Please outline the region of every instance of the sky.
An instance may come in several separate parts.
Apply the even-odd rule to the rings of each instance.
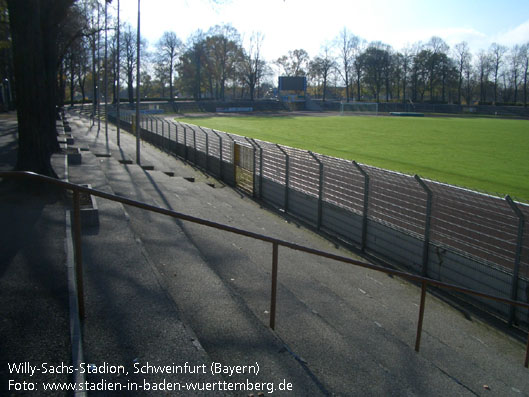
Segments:
[[[345,27],[354,34],[368,41],[380,41],[398,50],[419,41],[426,42],[433,36],[439,36],[451,47],[462,41],[467,41],[473,53],[487,49],[494,42],[508,46],[529,42],[529,0],[310,0],[141,0],[141,33],[152,47],[165,31],[174,31],[184,43],[190,35],[198,29],[206,31],[214,25],[230,24],[238,30],[244,40],[248,40],[253,32],[261,32],[264,36],[262,52],[266,61],[272,61],[294,49],[304,48],[311,57],[317,56],[324,44],[331,43]],[[136,27],[138,0],[120,0],[121,19]],[[111,7],[116,8],[118,0],[113,0]]]

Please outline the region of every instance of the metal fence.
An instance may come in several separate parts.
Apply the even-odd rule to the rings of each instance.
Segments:
[[[316,228],[366,252],[430,278],[514,300],[529,301],[529,226],[525,220],[529,215],[529,206],[524,204],[444,184],[353,162],[197,126],[145,115],[141,119],[141,137],[162,149],[193,163],[229,184],[237,186],[236,167],[244,167],[251,176],[250,188],[246,177],[244,189],[265,202],[312,225]],[[529,324],[529,312],[525,309],[513,309],[505,304],[477,298],[472,298],[471,303],[480,306],[512,324],[527,328]],[[123,128],[131,130],[131,115],[124,114],[121,123]],[[236,164],[235,151],[245,149],[243,164]]]

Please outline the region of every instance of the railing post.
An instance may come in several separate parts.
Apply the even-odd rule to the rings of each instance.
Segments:
[[[187,131],[186,127],[183,127],[184,137],[184,157],[187,162],[188,160],[188,155],[187,138]]]
[[[252,194],[255,198],[256,186],[256,157],[255,159],[256,152],[256,148],[253,143],[251,139],[247,137],[245,137],[246,141],[250,144],[253,150],[252,167],[253,167],[252,174],[253,172],[252,179],[253,177],[252,184]]]
[[[252,138],[253,143],[259,148],[259,157],[260,155],[259,162],[259,170],[260,168],[259,177],[259,198],[262,199],[263,181],[263,148]]]
[[[219,175],[221,180],[223,180],[223,141],[221,136],[216,131],[212,129],[212,131],[219,139]]]
[[[77,294],[79,310],[79,315],[82,320],[85,316],[84,298],[83,275],[82,256],[81,233],[80,204],[80,195],[78,190],[73,190],[73,197],[74,217],[73,221],[74,233],[74,252],[75,272],[77,288]]]
[[[308,153],[315,159],[318,164],[319,168],[319,176],[318,197],[318,201],[317,224],[317,229],[320,230],[321,228],[322,223],[323,205],[323,190],[324,176],[323,174],[324,166],[320,159],[318,159],[316,155],[310,151]]]
[[[226,133],[226,136],[230,139],[231,143],[230,145],[231,155],[231,159],[233,166],[233,172],[232,174],[234,179],[234,183],[236,186],[236,173],[235,154],[235,141],[233,137],[228,133]]]
[[[422,260],[422,276],[427,277],[428,270],[429,250],[430,236],[431,222],[431,218],[432,202],[433,194],[431,190],[421,178],[417,174],[414,177],[427,194],[426,213],[425,227]]]
[[[523,244],[524,231],[525,217],[523,213],[508,194],[505,199],[518,218],[518,226],[517,241],[515,255],[515,259],[512,279],[511,288],[511,300],[516,301],[517,299],[518,285],[520,265],[521,255]],[[515,306],[511,305],[510,307],[509,320],[509,326],[511,326],[515,320]]]
[[[178,124],[171,122],[175,127],[175,155],[179,156],[178,155]]]
[[[364,177],[364,195],[363,202],[362,227],[361,248],[362,252],[365,252],[367,244],[367,238],[368,216],[369,194],[369,186],[370,178],[366,171],[355,161],[351,162]]]
[[[272,267],[271,292],[270,315],[270,328],[275,329],[276,306],[277,292],[277,286],[278,264],[278,242],[273,242]]]
[[[200,130],[205,134],[206,155],[206,171],[208,171],[209,157],[209,136],[207,132],[203,128],[199,126]]]
[[[421,338],[422,330],[424,313],[427,284],[426,281],[422,281],[421,290],[421,298],[420,303],[419,316],[417,330],[415,347],[415,351],[419,353]]]
[[[277,148],[285,155],[285,186],[284,205],[284,209],[285,213],[288,213],[289,201],[289,156],[287,152],[278,144],[276,144]]]
[[[194,163],[197,164],[197,153],[196,136],[196,132],[192,127],[191,129],[193,133],[193,139],[194,157]]]

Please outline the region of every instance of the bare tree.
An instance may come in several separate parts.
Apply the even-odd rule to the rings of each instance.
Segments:
[[[292,51],[289,51],[287,55],[284,55],[277,59],[274,63],[279,66],[280,70],[280,74],[288,76],[306,76],[309,63],[309,56],[307,52],[303,49],[297,49]],[[281,73],[281,69],[284,71]]]
[[[524,91],[524,107],[527,107],[527,88],[528,90],[527,84],[529,69],[529,42],[522,46],[522,51],[521,49],[523,68],[523,73],[524,85],[523,83]]]
[[[500,45],[496,43],[492,43],[489,50],[492,70],[494,77],[494,105],[497,101],[497,89],[499,73],[501,67],[503,62],[503,58],[507,51],[507,47]]]
[[[166,66],[169,83],[169,101],[174,101],[173,76],[176,63],[182,48],[182,41],[178,38],[174,32],[164,32],[157,44],[157,51],[158,59]]]
[[[454,53],[456,57],[456,60],[458,68],[459,75],[458,84],[458,103],[461,104],[462,93],[462,89],[464,73],[465,68],[470,64],[471,60],[471,55],[469,47],[466,41],[457,44],[454,48]]]
[[[478,53],[477,64],[477,71],[479,80],[480,88],[480,102],[486,102],[486,86],[490,72],[491,68],[491,59],[489,55],[482,50]]]
[[[242,62],[242,76],[244,81],[248,86],[250,94],[250,99],[254,101],[255,88],[263,73],[265,64],[261,58],[261,48],[264,37],[263,33],[257,32],[251,36],[247,50],[245,50]]]
[[[409,78],[409,72],[411,68],[412,64],[413,56],[413,50],[408,46],[402,50],[401,54],[401,58],[402,78],[403,99],[403,103],[407,103],[406,102],[407,83]]]
[[[211,70],[215,81],[215,98],[225,99],[225,87],[227,79],[234,76],[236,63],[241,57],[240,35],[236,29],[230,25],[216,25],[208,31],[208,38],[206,41],[207,53]]]
[[[518,99],[518,89],[520,74],[522,74],[523,60],[523,46],[518,45],[514,45],[510,50],[508,57],[509,62],[510,66],[510,72],[511,86],[513,90],[514,98],[514,103],[517,103]]]
[[[134,92],[135,75],[137,60],[137,35],[130,24],[124,24],[123,33],[121,36],[122,43],[120,45],[120,51],[124,51],[121,57],[125,63],[124,67],[126,78],[128,98],[130,104],[135,103]],[[145,40],[140,40],[141,53],[146,57],[148,56],[145,50],[147,44]]]
[[[321,78],[322,84],[322,100],[325,101],[326,99],[327,84],[331,71],[336,67],[336,63],[334,59],[331,55],[329,46],[324,46],[319,56],[313,59],[309,64],[309,70],[311,75],[318,79]]]
[[[341,66],[338,70],[343,80],[345,85],[346,95],[346,101],[349,102],[350,100],[350,81],[351,69],[354,61],[355,49],[359,43],[359,38],[353,34],[344,27],[340,33],[336,40],[336,45],[338,49]]]

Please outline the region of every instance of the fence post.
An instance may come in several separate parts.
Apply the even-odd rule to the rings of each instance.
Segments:
[[[196,132],[192,127],[191,129],[193,133],[193,142],[194,154],[194,158],[193,162],[197,165],[197,153],[196,136]]]
[[[416,338],[415,349],[416,352],[419,352],[421,339],[423,322],[424,314],[425,302],[427,285],[426,281],[422,281],[421,290],[421,296],[418,321]]]
[[[252,180],[253,187],[252,192],[254,197],[255,197],[256,185],[256,157],[255,159],[256,152],[256,148],[253,143],[251,139],[247,137],[245,137],[245,139],[251,146],[253,150],[252,166],[253,168],[252,172],[253,174],[253,182]]]
[[[517,242],[516,247],[514,268],[511,286],[511,300],[517,300],[517,296],[519,275],[521,255],[523,244],[524,231],[525,217],[521,210],[517,206],[508,194],[505,199],[518,218],[518,225]],[[510,305],[509,326],[511,326],[515,320],[515,309],[516,309],[514,305]]]
[[[278,263],[278,243],[273,241],[272,271],[271,279],[271,292],[270,315],[270,328],[274,330],[275,328],[276,307],[277,287]]]
[[[287,152],[278,144],[276,144],[277,148],[285,155],[285,188],[284,205],[284,209],[285,213],[288,213],[289,201],[289,156]]]
[[[188,155],[187,138],[187,131],[186,127],[183,127],[184,137],[184,157],[187,162],[188,160]]]
[[[370,178],[366,171],[355,161],[352,161],[353,164],[357,169],[364,177],[364,191],[363,210],[362,229],[362,233],[361,248],[362,252],[365,252],[367,244],[367,237],[368,215],[369,193],[369,186]]]
[[[323,197],[323,187],[324,177],[323,172],[324,166],[322,162],[318,159],[316,155],[310,151],[307,152],[315,159],[318,164],[319,168],[319,175],[318,198],[318,202],[317,225],[317,229],[320,230],[321,228],[322,223]]]
[[[236,173],[235,154],[235,139],[228,133],[226,133],[226,136],[230,139],[231,143],[230,145],[231,153],[231,159],[233,166],[232,175],[234,179],[234,187],[236,184]]]
[[[205,134],[206,155],[206,171],[208,171],[209,147],[209,135],[203,128],[199,126],[200,130]]]
[[[260,171],[259,176],[259,198],[262,199],[263,181],[263,149],[253,138],[251,139],[254,143],[259,149],[259,154],[260,158],[259,163],[259,167]]]
[[[427,277],[427,269],[429,257],[430,230],[431,228],[431,220],[432,200],[433,194],[431,190],[421,178],[417,174],[414,177],[427,194],[426,213],[425,227],[422,260],[422,276]]]
[[[223,180],[223,141],[221,136],[216,131],[212,129],[212,131],[219,139],[219,175],[221,180]]]
[[[178,156],[178,124],[170,122],[175,126],[175,155]]]

